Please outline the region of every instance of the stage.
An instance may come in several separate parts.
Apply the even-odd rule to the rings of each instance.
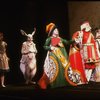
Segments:
[[[68,86],[59,88],[51,89],[50,88],[45,90],[41,89],[40,89],[38,85],[26,85],[22,83],[20,84],[15,84],[7,85],[6,88],[4,88],[0,87],[0,100],[5,100],[5,99],[9,100],[7,99],[12,100],[35,100],[42,99],[46,100],[51,99],[61,99],[63,100],[68,99],[66,100],[70,99],[72,100],[72,99],[76,100],[77,99],[81,100],[82,99],[95,99],[95,100],[99,98],[100,98],[100,83],[92,83],[85,85],[81,85],[76,87]]]

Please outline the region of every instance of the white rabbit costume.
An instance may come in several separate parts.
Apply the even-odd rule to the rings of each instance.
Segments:
[[[37,70],[36,61],[36,54],[37,52],[36,45],[33,41],[33,35],[34,35],[36,30],[33,31],[32,34],[27,34],[22,30],[21,29],[21,33],[26,36],[27,36],[27,41],[23,42],[21,51],[22,55],[22,57],[20,61],[20,68],[23,74],[26,81],[26,84],[33,83],[35,82],[32,82],[32,80],[35,75]]]

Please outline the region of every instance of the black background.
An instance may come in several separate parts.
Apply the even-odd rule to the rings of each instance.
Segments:
[[[20,29],[22,29],[27,33],[32,33],[34,29],[35,26],[37,30],[36,33],[33,38],[34,38],[34,43],[35,41],[38,52],[36,58],[37,56],[37,73],[35,77],[35,80],[38,81],[42,74],[43,70],[43,66],[46,55],[46,51],[43,48],[43,46],[47,37],[47,33],[45,32],[45,28],[48,23],[53,22],[56,24],[60,32],[60,36],[68,40],[70,39],[69,28],[68,14],[68,10],[67,1],[65,0],[30,0],[20,1],[22,0],[17,1],[14,0],[12,1],[7,0],[0,2],[0,31],[4,33],[4,39],[7,43],[8,44],[7,48],[7,52],[8,56],[10,59],[9,65],[10,67],[10,71],[6,76],[6,80],[8,84],[17,83],[22,82],[24,79],[19,67],[20,63],[21,55],[21,51],[20,53],[22,42],[26,41],[26,37],[22,36],[20,32]],[[67,46],[66,49],[68,50]]]

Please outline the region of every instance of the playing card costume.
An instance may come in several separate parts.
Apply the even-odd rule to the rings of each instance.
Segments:
[[[94,37],[92,33],[91,32],[91,27],[88,21],[87,21],[82,24],[81,25],[81,31],[78,31],[77,33],[77,37],[76,42],[79,47],[80,51],[80,54],[82,59],[83,67],[85,70],[86,77],[88,82],[89,82],[89,81],[91,77],[91,76],[93,69],[97,66],[95,64],[99,61],[99,57],[96,50],[96,45]]]
[[[72,77],[69,78],[73,78],[69,80],[73,81],[76,85],[86,84],[87,82],[86,76],[85,74],[85,70],[84,66],[85,68],[84,64],[80,50],[79,45],[77,43],[73,43],[75,44],[70,45],[69,56],[70,65],[73,71]],[[73,39],[77,38],[77,37],[79,34],[79,32],[75,32],[72,37]],[[70,73],[69,74],[71,77]]]
[[[96,48],[99,58],[100,59],[100,29],[98,28],[96,28],[95,32],[95,36]],[[94,76],[94,81],[96,82],[100,82],[100,61],[97,63],[96,62],[96,67],[93,74]]]
[[[69,42],[66,40],[60,37],[59,38],[59,33],[57,28],[55,24],[53,23],[51,23],[46,26],[46,31],[48,34],[48,38],[47,38],[45,43],[44,45],[44,49],[48,51],[47,54],[46,59],[45,59],[43,68],[44,68],[43,76],[40,79],[38,83],[39,85],[42,89],[46,89],[49,85],[51,89],[52,88],[67,86],[70,85],[70,84],[67,79],[66,76],[66,72],[65,70],[68,65],[69,61],[68,60],[68,56],[65,48],[64,45],[65,44],[67,45],[73,43],[74,41],[75,40],[70,40]]]

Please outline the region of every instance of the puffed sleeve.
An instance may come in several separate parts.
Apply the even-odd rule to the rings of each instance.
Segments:
[[[44,47],[45,50],[51,50],[50,44],[51,42],[51,37],[47,38],[45,43],[43,47]]]
[[[61,40],[64,44],[69,45],[75,42],[75,40],[73,39],[69,40],[69,41],[65,39],[61,38]]]

